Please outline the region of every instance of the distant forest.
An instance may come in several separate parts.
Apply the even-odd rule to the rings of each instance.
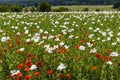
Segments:
[[[44,1],[49,3],[53,6],[66,5],[112,5],[116,2],[120,0],[0,0],[0,4],[4,5],[8,5],[19,4],[25,6],[37,6],[39,3]]]

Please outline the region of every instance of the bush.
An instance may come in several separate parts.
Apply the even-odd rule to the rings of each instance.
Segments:
[[[11,6],[11,11],[14,12],[21,12],[22,10],[22,6],[18,5],[15,5]]]
[[[69,9],[64,7],[60,7],[57,9],[51,10],[55,12],[60,12],[69,11]]]
[[[59,7],[58,11],[59,10],[61,12],[65,11],[69,11],[69,9],[64,7]]]
[[[120,11],[120,8],[118,8],[118,11]]]
[[[38,11],[45,12],[51,11],[51,7],[48,3],[44,2],[42,2],[38,5],[38,9],[37,7]]]
[[[113,6],[113,8],[117,9],[118,8],[120,7],[120,1],[116,2]]]
[[[96,9],[96,12],[99,12],[100,10],[101,9]]]
[[[85,8],[81,11],[89,11],[89,9],[87,8]]]
[[[31,12],[34,12],[35,11],[35,7],[33,6],[29,8],[30,13]]]
[[[0,8],[0,12],[9,12],[10,10],[8,6],[1,5]]]

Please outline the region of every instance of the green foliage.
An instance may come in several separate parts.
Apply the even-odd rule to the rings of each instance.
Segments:
[[[30,13],[31,12],[35,12],[36,10],[34,6],[33,6],[29,8]]]
[[[89,9],[87,8],[85,8],[81,11],[89,11]]]
[[[118,11],[120,11],[120,8],[118,8]]]
[[[119,8],[120,6],[120,1],[116,2],[113,6],[113,8]]]
[[[0,7],[0,12],[9,12],[10,11],[8,6],[2,5]]]
[[[43,12],[47,12],[51,11],[51,6],[47,3],[45,2],[41,2],[38,6],[38,11]]]
[[[11,11],[14,12],[21,12],[23,8],[21,7],[23,6],[18,5],[14,5],[12,6],[11,7]]]
[[[55,12],[60,12],[69,11],[69,9],[64,7],[60,7],[57,9],[52,10]]]
[[[100,10],[101,9],[96,9],[96,12],[99,12]]]

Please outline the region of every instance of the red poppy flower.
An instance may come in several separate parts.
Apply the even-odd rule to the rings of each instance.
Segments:
[[[12,78],[15,77],[11,74],[10,73],[9,78]]]
[[[98,58],[105,58],[99,53],[98,52],[95,56]]]
[[[27,67],[23,70],[28,71],[31,69],[28,67]]]
[[[62,78],[63,76],[62,72],[61,74],[60,72],[59,77]]]
[[[41,59],[37,64],[37,65],[41,67],[43,64]]]
[[[16,76],[18,77],[21,77],[22,75],[22,73],[20,72],[19,73],[18,72]]]
[[[32,76],[30,73],[29,75],[25,76],[24,80],[30,80]]]
[[[34,74],[34,76],[39,76],[40,74],[37,70]]]
[[[77,49],[79,48],[79,45],[75,45],[74,48]]]
[[[120,67],[120,63],[118,63],[119,68]]]
[[[92,70],[96,70],[97,68],[97,66],[93,66],[92,69]]]
[[[47,70],[47,72],[50,76],[53,72],[52,70]]]
[[[20,44],[20,40],[16,40],[16,44],[20,45],[18,44]]]
[[[24,65],[23,63],[19,65],[18,64],[17,69],[21,69]]]
[[[71,75],[70,74],[66,74],[66,78],[69,78],[67,79],[71,78]]]

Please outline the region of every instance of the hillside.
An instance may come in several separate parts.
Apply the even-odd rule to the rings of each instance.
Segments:
[[[46,1],[50,3],[50,4],[55,6],[58,5],[77,5],[81,4],[85,5],[83,4],[88,5],[109,5],[113,4],[117,1],[119,0],[0,0],[0,4],[12,4],[10,5],[15,4],[19,4],[27,6],[36,5],[34,6],[39,5],[37,4],[43,1]]]

